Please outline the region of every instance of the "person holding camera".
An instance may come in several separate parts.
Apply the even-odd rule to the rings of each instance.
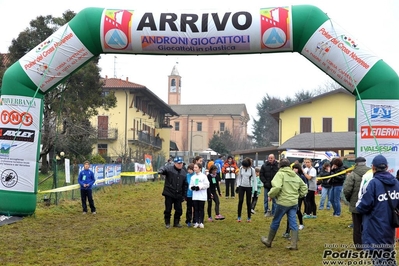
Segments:
[[[257,180],[255,171],[252,167],[252,160],[249,158],[245,158],[242,162],[236,180],[237,184],[236,193],[238,193],[239,200],[238,201],[238,211],[237,222],[241,222],[242,207],[244,199],[245,194],[245,198],[247,207],[247,222],[251,222],[251,210],[252,208],[251,203],[252,191],[256,197],[257,189]]]
[[[209,181],[206,175],[202,171],[203,165],[197,162],[194,166],[194,170],[195,174],[191,178],[189,188],[193,191],[192,196],[194,212],[194,219],[193,224],[194,222],[193,228],[204,228],[204,215],[205,203],[208,197],[207,190],[209,187]]]

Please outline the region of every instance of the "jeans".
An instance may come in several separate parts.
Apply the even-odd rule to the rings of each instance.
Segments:
[[[334,215],[340,216],[341,214],[341,204],[340,200],[341,196],[342,186],[333,186],[331,189],[329,196],[330,201],[332,205],[334,211],[333,214]]]
[[[286,213],[290,229],[293,231],[298,231],[298,227],[297,223],[296,216],[298,205],[290,206],[288,207],[277,204],[276,203],[276,208],[274,216],[272,221],[270,227],[272,230],[277,231],[280,225],[281,220]]]
[[[330,209],[330,196],[329,196],[331,189],[331,187],[328,188],[322,187],[321,197],[319,206],[319,210],[323,210],[324,208],[324,203],[326,199],[327,198],[328,198],[327,202],[326,209]]]
[[[266,214],[269,209],[268,208],[268,192],[271,190],[268,188],[264,188],[264,213]],[[275,213],[276,207],[276,203],[274,197],[272,200],[272,205],[271,214],[274,215]]]

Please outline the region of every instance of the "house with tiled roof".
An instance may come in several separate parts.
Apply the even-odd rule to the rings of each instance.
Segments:
[[[168,96],[168,102],[170,106],[179,116],[171,118],[170,122],[172,127],[171,134],[171,141],[175,142],[181,156],[186,156],[191,157],[196,154],[200,154],[209,148],[209,142],[213,135],[222,133],[228,130],[236,140],[247,140],[247,124],[249,120],[249,116],[245,104],[181,104],[181,77],[175,65],[169,77]],[[172,155],[179,153],[175,152]]]
[[[153,159],[158,155],[162,154],[165,157],[169,156],[170,144],[170,133],[171,129],[170,120],[178,114],[167,104],[145,86],[131,82],[126,77],[126,80],[105,77],[102,81],[104,83],[103,90],[104,95],[111,93],[115,94],[117,101],[117,107],[108,110],[102,109],[98,109],[98,116],[92,118],[91,123],[97,129],[98,135],[98,142],[96,145],[94,153],[98,152],[113,161],[124,160],[133,160],[137,162],[142,162],[144,158],[144,154],[152,155]]]
[[[271,111],[270,113],[276,120],[279,124],[279,145],[278,150],[295,149],[318,150],[332,150],[337,152],[342,156],[351,151],[354,151],[355,145],[355,96],[343,88],[340,88],[308,99],[288,106]]]

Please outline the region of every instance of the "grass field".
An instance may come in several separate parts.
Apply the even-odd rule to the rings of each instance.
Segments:
[[[223,221],[205,222],[205,229],[183,228],[165,229],[163,220],[164,200],[161,194],[163,186],[162,181],[125,185],[116,185],[99,190],[93,195],[97,209],[97,215],[82,215],[80,200],[62,200],[59,205],[46,206],[42,203],[38,204],[35,215],[25,218],[18,222],[0,227],[0,238],[2,243],[0,251],[0,265],[305,265],[330,265],[322,262],[323,253],[327,245],[334,251],[345,251],[341,246],[352,244],[352,229],[347,227],[351,222],[351,216],[347,206],[343,206],[343,215],[339,218],[332,217],[332,211],[319,211],[317,219],[305,220],[305,229],[300,232],[299,251],[288,251],[285,247],[290,243],[282,237],[287,222],[284,218],[271,249],[265,247],[260,241],[260,237],[268,234],[271,218],[263,217],[263,207],[260,201],[257,207],[257,214],[253,215],[251,223],[236,223],[238,199],[229,199],[221,198],[221,213],[227,218]],[[243,213],[245,218],[246,209],[244,206]],[[319,197],[315,200],[318,204]]]

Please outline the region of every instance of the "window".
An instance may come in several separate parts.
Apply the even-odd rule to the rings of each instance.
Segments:
[[[300,134],[303,133],[307,133],[311,132],[311,118],[302,118],[304,117],[300,118]]]
[[[179,131],[180,126],[180,122],[176,122],[174,123],[175,125],[174,127],[175,131]]]
[[[202,122],[197,122],[197,131],[202,131]]]
[[[98,138],[101,139],[107,139],[108,137],[108,116],[98,116],[97,125],[98,123]]]
[[[323,118],[323,128],[322,132],[332,132],[332,118]]]
[[[225,130],[225,122],[220,122],[219,130],[220,132],[224,132]]]
[[[348,118],[348,131],[353,131],[357,130],[355,128],[355,118]]]
[[[103,156],[106,156],[107,154],[107,144],[99,144],[97,145],[98,153],[99,154]]]

